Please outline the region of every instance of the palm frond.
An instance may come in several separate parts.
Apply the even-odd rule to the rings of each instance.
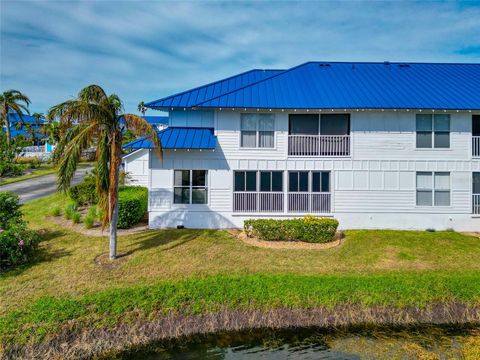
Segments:
[[[154,149],[161,160],[162,156],[162,147],[158,135],[157,131],[143,118],[137,115],[127,113],[121,116],[124,119],[126,128],[133,132],[139,136],[145,137],[151,141],[154,146]]]

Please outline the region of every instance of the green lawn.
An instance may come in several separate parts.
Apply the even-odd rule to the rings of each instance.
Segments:
[[[53,174],[57,171],[52,164],[43,164],[29,173],[24,175],[14,177],[0,178],[0,186],[17,182],[21,181],[35,178],[47,175]],[[89,166],[91,163],[83,163],[79,166]],[[1,192],[1,186],[0,189]]]
[[[234,238],[224,231],[190,230],[145,231],[134,235],[121,236],[119,240],[119,252],[124,255],[112,263],[107,260],[108,237],[87,237],[52,224],[48,220],[46,211],[64,203],[63,195],[54,195],[22,206],[31,227],[43,230],[45,239],[41,244],[38,256],[32,264],[8,272],[0,276],[0,339],[17,341],[39,339],[44,335],[57,332],[67,320],[75,319],[83,324],[94,326],[109,326],[132,316],[145,316],[173,311],[195,314],[227,307],[234,309],[283,307],[294,308],[331,307],[343,304],[355,304],[365,307],[377,305],[401,307],[410,306],[427,306],[434,303],[455,301],[480,305],[480,239],[453,232],[359,231],[347,231],[344,243],[339,247],[327,250],[279,250],[251,247]]]

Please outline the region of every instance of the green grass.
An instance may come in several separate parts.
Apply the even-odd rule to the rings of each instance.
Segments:
[[[87,326],[107,326],[125,320],[126,313],[148,316],[152,313],[174,311],[196,314],[221,308],[281,307],[298,308],[321,306],[330,307],[341,304],[404,306],[426,306],[433,302],[452,301],[480,304],[480,239],[454,232],[375,231],[360,230],[347,231],[344,243],[339,247],[326,250],[277,250],[252,247],[236,239],[224,231],[200,230],[169,230],[145,231],[119,238],[119,253],[125,255],[112,263],[107,260],[108,240],[106,236],[88,237],[53,224],[47,218],[51,209],[57,206],[63,208],[66,200],[63,195],[58,194],[26,204],[22,208],[32,228],[43,229],[43,236],[38,255],[32,263],[0,275],[0,336],[4,339],[39,340],[44,335],[57,332],[69,318]]]
[[[57,171],[52,164],[43,164],[29,173],[24,175],[14,177],[0,178],[0,186],[31,179],[47,175],[53,174]],[[82,163],[79,167],[89,166],[91,163]],[[1,192],[1,186],[0,189]]]

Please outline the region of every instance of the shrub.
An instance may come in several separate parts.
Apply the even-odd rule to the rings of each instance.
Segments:
[[[325,243],[333,240],[338,226],[338,220],[330,218],[318,218],[311,216],[284,220],[266,219],[245,220],[244,224],[244,229],[248,236],[253,235],[267,241],[301,241],[313,243]]]
[[[22,214],[20,210],[20,206],[19,199],[18,195],[8,192],[0,192],[0,229],[8,229],[9,224],[22,222]]]
[[[143,219],[148,209],[148,189],[140,186],[123,186],[119,188],[118,215],[118,228],[129,228],[133,226]]]
[[[53,216],[57,217],[61,215],[61,208],[58,206],[57,206],[53,208],[51,212],[52,216]]]
[[[90,229],[93,227],[97,214],[96,207],[90,207],[86,215],[83,220],[83,222],[85,226],[85,228]]]
[[[95,220],[95,218],[91,216],[87,215],[86,215],[83,220],[84,225],[86,229],[91,229],[93,227]]]
[[[89,205],[98,203],[98,198],[96,192],[96,181],[94,175],[87,175],[81,183],[73,186],[68,190],[68,194],[71,199],[80,205]]]
[[[80,212],[76,211],[74,211],[71,215],[71,216],[73,223],[77,224],[80,223],[81,217],[81,216]]]
[[[68,220],[72,219],[73,213],[76,212],[77,208],[77,206],[75,202],[69,202],[66,206],[64,211],[65,215],[65,218]]]
[[[37,233],[27,229],[25,221],[22,218],[18,196],[11,193],[0,193],[0,268],[10,267],[27,261],[33,253],[39,241]]]

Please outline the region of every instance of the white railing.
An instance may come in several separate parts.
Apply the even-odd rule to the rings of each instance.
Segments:
[[[233,206],[234,212],[284,212],[284,196],[283,192],[234,192],[234,202]]]
[[[234,212],[253,213],[283,213],[285,208],[284,205],[284,192],[234,192],[233,197],[233,208]],[[287,193],[287,213],[321,213],[325,214],[331,212],[331,194],[326,192],[318,193],[302,193]]]
[[[324,193],[309,193],[293,192],[288,194],[288,213],[331,213],[331,208],[330,203],[331,197],[330,193],[322,192]]]
[[[472,214],[478,215],[479,213],[480,215],[480,194],[473,194],[472,197]]]
[[[472,136],[472,156],[475,157],[480,157],[480,136]]]
[[[45,145],[40,145],[42,146],[27,146],[22,149],[23,152],[28,153],[34,153],[45,152]]]
[[[350,135],[288,135],[288,154],[291,156],[329,156],[333,157],[348,156],[350,155]]]

